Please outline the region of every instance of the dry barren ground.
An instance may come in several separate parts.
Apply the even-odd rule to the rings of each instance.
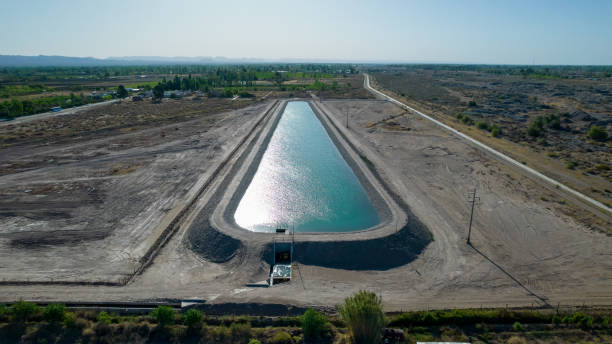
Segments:
[[[388,310],[517,305],[612,304],[610,285],[612,266],[610,258],[611,237],[589,229],[540,198],[549,191],[430,123],[387,102],[372,100],[329,100],[321,103],[321,108],[342,128],[346,108],[350,112],[349,130],[342,129],[359,150],[372,161],[388,183],[395,189],[432,233],[434,239],[417,259],[400,267],[367,271],[336,269],[296,264],[293,282],[269,288],[262,287],[269,267],[244,243],[245,251],[225,263],[212,263],[193,253],[186,243],[186,228],[179,230],[144,273],[126,286],[58,286],[54,285],[0,286],[2,300],[26,299],[63,301],[72,300],[112,301],[202,298],[210,302],[256,302],[332,306],[361,288],[381,293]],[[130,269],[129,261],[163,216],[161,209],[170,209],[184,199],[189,180],[206,173],[220,155],[215,149],[222,151],[246,132],[251,116],[238,111],[228,115],[218,115],[220,120],[206,132],[184,131],[180,137],[163,147],[147,148],[146,154],[136,147],[95,160],[99,164],[129,161],[136,170],[119,177],[112,174],[99,177],[75,194],[87,201],[77,208],[67,203],[60,212],[89,214],[72,223],[74,217],[43,215],[47,224],[39,224],[35,218],[15,214],[2,217],[1,275],[5,278],[22,274],[40,278],[54,276],[79,277],[107,275]],[[1,177],[2,186],[14,194],[43,200],[53,193],[44,189],[36,189],[31,185],[48,184],[54,180],[71,179],[66,185],[74,185],[79,178],[87,178],[91,164],[76,163],[62,173],[62,166],[46,167],[42,176],[40,171],[26,171]],[[104,238],[76,244],[69,243],[24,247],[13,244],[23,227],[32,232],[73,225],[75,231],[90,234],[89,228],[104,228],[106,221],[115,221],[116,229]],[[471,248],[465,242],[469,212],[467,194],[476,187],[481,200],[476,209]],[[116,198],[118,213],[105,212],[105,196]],[[202,195],[197,207],[203,207],[218,184]],[[264,111],[264,105],[245,110],[251,113]],[[197,128],[199,119],[184,127]],[[86,145],[78,150],[93,154]],[[28,211],[23,206],[12,211]],[[386,255],[382,250],[370,255]],[[102,203],[96,203],[96,197],[102,197]],[[49,239],[57,235],[40,235]]]
[[[246,132],[268,103],[260,103],[244,110],[230,111],[194,115],[195,119],[146,129],[122,134],[115,128],[105,137],[99,133],[87,131],[88,138],[54,136],[60,143],[38,142],[3,149],[1,163],[4,168],[0,177],[0,281],[42,281],[117,282],[129,275],[138,265],[138,261],[157,238],[167,223],[185,203],[195,182],[207,176],[218,162]],[[103,108],[98,108],[83,115],[82,122],[95,121],[96,116],[105,117]],[[74,123],[79,121],[79,113],[70,119],[64,118],[44,119],[46,121]],[[209,104],[192,104],[187,100],[183,109],[205,107]],[[144,111],[130,104],[114,105],[110,112],[117,106]],[[27,123],[29,127],[42,125],[36,121]],[[143,109],[156,105],[144,104]]]

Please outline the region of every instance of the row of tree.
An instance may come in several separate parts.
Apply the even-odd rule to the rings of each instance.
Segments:
[[[54,107],[58,106],[64,108],[79,106],[104,100],[104,98],[95,98],[81,94],[70,94],[70,96],[57,96],[36,98],[23,100],[13,99],[8,101],[0,102],[0,117],[5,117],[14,118],[26,115],[30,115],[43,112],[49,111]]]
[[[356,65],[347,64],[245,64],[243,65],[164,65],[108,66],[73,67],[8,67],[0,68],[0,83],[9,82],[26,82],[56,80],[67,80],[75,78],[96,79],[102,79],[121,76],[148,75],[185,75],[189,74],[198,75],[224,74],[229,73],[256,74],[260,79],[264,74],[269,75],[279,71],[287,73],[302,73],[307,77],[322,77],[326,75],[348,74],[357,73]]]

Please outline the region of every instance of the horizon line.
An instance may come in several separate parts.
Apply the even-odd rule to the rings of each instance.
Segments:
[[[320,64],[324,63],[341,64],[377,64],[382,65],[405,64],[453,65],[517,66],[590,66],[605,67],[612,66],[612,64],[577,64],[569,63],[565,64],[557,63],[540,63],[536,64],[522,63],[492,62],[471,62],[449,61],[411,60],[346,58],[298,58],[294,57],[276,58],[240,57],[212,56],[171,56],[149,55],[117,56],[100,57],[88,56],[73,56],[53,54],[49,55],[43,54],[33,55],[11,54],[0,54],[0,57],[26,58],[47,57],[82,59],[89,59],[101,62],[110,61],[122,62],[126,63],[133,62],[157,62],[161,65],[166,64],[163,62],[178,62],[198,64],[205,64],[206,60],[216,60],[217,64],[221,64],[225,59],[227,64],[234,64],[245,63],[250,64],[265,63],[311,63]],[[28,66],[4,65],[0,64],[1,67],[35,67],[34,63]],[[47,64],[39,66],[54,66],[51,64]]]

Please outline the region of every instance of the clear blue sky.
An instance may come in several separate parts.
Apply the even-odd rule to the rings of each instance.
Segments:
[[[98,57],[121,56],[215,56],[275,59],[284,58],[372,60],[445,63],[566,64],[612,64],[612,1],[566,0],[544,1],[497,0],[413,1],[289,1],[183,1],[163,0],[129,1],[0,0],[0,54],[88,56]]]

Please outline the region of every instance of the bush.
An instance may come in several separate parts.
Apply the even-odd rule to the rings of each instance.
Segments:
[[[576,162],[572,161],[568,161],[566,164],[566,168],[571,169],[572,169],[572,170],[576,168],[577,164]]]
[[[515,322],[513,325],[513,330],[517,332],[522,332],[524,329],[523,325],[519,322]]]
[[[27,302],[22,300],[20,300],[11,306],[11,312],[13,316],[13,320],[20,322],[24,322],[29,319],[39,311],[39,307],[35,304],[31,302]]]
[[[474,100],[470,100],[472,101],[469,101],[468,106],[472,107],[476,107],[477,105],[477,104]]]
[[[186,326],[191,329],[196,329],[201,327],[202,323],[203,317],[201,312],[195,309],[189,309],[183,316],[183,321]]]
[[[64,321],[66,310],[65,306],[62,304],[48,304],[45,308],[42,315],[44,320],[53,323],[58,323]]]
[[[541,135],[543,131],[543,126],[544,122],[542,118],[538,117],[529,125],[527,129],[527,133],[528,135],[533,137],[537,137]]]
[[[109,324],[112,322],[112,318],[107,312],[103,311],[102,311],[97,315],[96,320],[100,323]]]
[[[64,322],[64,326],[71,329],[77,329],[82,331],[84,329],[89,327],[90,325],[89,321],[85,319],[76,316],[76,314],[72,313],[67,313]]]
[[[461,120],[464,124],[471,125],[473,124],[473,120],[468,116],[467,115],[463,115],[463,116]]]
[[[252,339],[247,343],[250,344],[260,344],[262,343],[258,340],[256,339]]]
[[[599,141],[605,141],[608,139],[608,135],[605,129],[601,127],[594,125],[592,126],[591,126],[588,132],[588,135],[591,139]]]
[[[478,121],[476,124],[476,126],[478,129],[487,130],[489,129],[489,124],[483,121]]]
[[[594,319],[592,316],[588,316],[583,313],[579,312],[574,313],[574,314],[563,317],[562,322],[568,324],[573,324],[582,327],[588,328],[592,328],[593,323]]]
[[[559,130],[561,129],[561,125],[560,116],[558,115],[550,115],[545,118],[546,124],[549,128],[557,130]]]
[[[284,331],[279,331],[271,338],[270,343],[275,344],[290,344],[293,342],[290,334]]]
[[[247,343],[247,342],[251,336],[251,327],[250,323],[232,323],[229,328],[231,334],[232,342],[235,343]]]
[[[354,343],[360,344],[365,343],[379,343],[381,336],[381,330],[383,329],[385,321],[380,298],[371,292],[365,291],[360,291],[353,296],[346,298],[344,304],[339,307],[339,312],[342,318],[346,323]]]
[[[302,330],[304,334],[305,339],[314,339],[322,337],[329,329],[329,326],[326,317],[321,313],[314,309],[310,308],[304,314],[301,318],[302,326]]]
[[[174,309],[168,306],[159,306],[153,310],[151,314],[156,320],[159,325],[163,327],[167,325],[171,325],[174,321],[174,317],[175,313]]]
[[[403,327],[408,328],[416,326],[437,326],[446,324],[465,325],[470,325],[479,323],[496,324],[505,324],[520,321],[524,323],[536,323],[549,322],[552,316],[533,311],[512,311],[504,309],[498,310],[464,309],[456,309],[447,311],[423,311],[403,313],[395,317],[389,322],[389,326],[394,327]]]
[[[499,137],[501,133],[501,129],[496,125],[492,125],[490,129],[491,135],[493,137]]]

